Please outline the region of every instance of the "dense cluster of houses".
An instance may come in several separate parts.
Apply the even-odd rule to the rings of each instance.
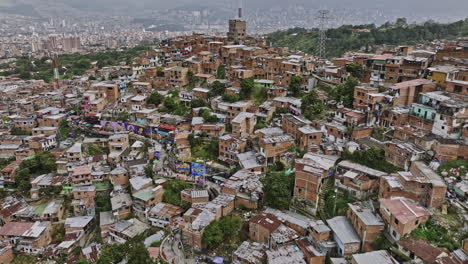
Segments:
[[[86,75],[60,82],[60,89],[42,81],[23,81],[13,77],[0,79],[0,158],[9,161],[0,171],[0,188],[8,193],[0,202],[0,263],[9,263],[15,253],[45,256],[70,253],[81,246],[80,257],[95,263],[103,246],[127,241],[154,229],[169,229],[180,234],[183,243],[198,251],[207,249],[202,236],[210,223],[247,209],[248,241],[243,241],[231,256],[233,263],[253,264],[260,263],[324,263],[327,258],[333,263],[398,263],[405,258],[426,263],[459,264],[468,262],[468,239],[463,240],[461,248],[451,252],[410,236],[412,232],[431,219],[433,214],[447,211],[448,206],[457,208],[458,214],[466,221],[468,179],[464,165],[437,172],[438,167],[455,160],[468,160],[468,114],[468,40],[438,42],[430,45],[405,46],[368,53],[351,52],[328,61],[300,52],[269,46],[266,40],[246,36],[244,21],[232,19],[227,37],[196,34],[163,41],[160,46],[133,59],[131,64],[89,70]],[[294,174],[290,210],[279,210],[265,206],[264,177],[268,177],[269,166],[279,163],[287,167],[285,174]],[[15,192],[17,175],[22,163],[45,151],[51,151],[57,168],[50,173],[38,175],[33,171],[28,194]],[[289,91],[292,77],[300,77],[302,94],[316,90],[329,111],[323,120],[310,120],[303,116],[304,102]],[[342,102],[334,102],[321,87],[344,83],[352,74],[347,68],[351,64],[361,67],[360,84],[354,88],[352,107],[343,107]],[[385,150],[385,162],[399,169],[392,173],[342,158],[345,153],[376,148]],[[224,85],[226,95],[241,95],[242,82],[253,78],[254,88],[267,89],[267,97],[260,105],[250,98],[229,102],[220,95],[212,95],[213,85]],[[354,201],[347,204],[345,213],[326,219],[322,213],[326,192],[338,193],[345,193]],[[157,106],[149,100],[156,93],[190,109],[183,115],[161,111],[166,105]],[[195,154],[194,138],[202,138],[204,145],[216,140],[216,157],[213,161]],[[182,201],[178,205],[166,197],[176,179],[191,184],[174,195]],[[394,251],[374,249],[373,242],[381,236],[393,243]],[[90,237],[97,234],[104,243],[90,243]],[[62,238],[57,242],[56,235],[59,226],[64,229]],[[203,106],[190,108],[194,101],[203,102]],[[214,117],[206,120],[206,110]],[[58,196],[48,194],[58,188]],[[103,200],[110,205],[103,211]]]

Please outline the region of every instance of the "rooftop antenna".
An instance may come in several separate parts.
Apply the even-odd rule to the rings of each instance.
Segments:
[[[58,57],[56,53],[54,52],[55,53],[51,53],[51,57],[53,70],[54,73],[55,89],[60,89],[59,82],[59,78],[58,61]]]
[[[324,58],[326,54],[326,32],[325,27],[326,21],[330,18],[329,15],[330,11],[328,10],[319,10],[318,14],[319,20],[320,39],[319,42],[319,54],[318,54],[320,58]]]
[[[243,4],[242,0],[239,0],[238,3],[238,18],[241,19],[242,19],[242,12]]]

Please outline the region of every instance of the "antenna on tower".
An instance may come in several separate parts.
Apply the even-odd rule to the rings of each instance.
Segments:
[[[59,81],[60,75],[59,77],[58,61],[58,57],[57,53],[53,52],[51,52],[51,56],[52,64],[54,75],[54,80],[55,88],[57,92],[60,91],[60,86]],[[65,98],[62,98],[61,101],[62,108],[64,106],[65,102]]]
[[[238,18],[241,19],[242,19],[242,12],[243,4],[242,0],[238,0]]]
[[[319,49],[319,54],[318,54],[320,58],[324,58],[326,54],[326,33],[325,26],[326,22],[330,17],[328,16],[330,12],[329,10],[319,10],[318,14],[319,16],[319,28],[320,32]]]
[[[58,91],[60,89],[59,82],[59,78],[58,61],[58,57],[56,53],[52,53],[51,55],[53,71],[54,73],[55,87]]]

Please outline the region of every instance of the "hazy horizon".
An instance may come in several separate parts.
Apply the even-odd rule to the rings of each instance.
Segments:
[[[37,16],[47,17],[48,13],[52,14],[59,10],[66,9],[71,13],[76,13],[76,15],[82,15],[94,13],[99,13],[109,15],[125,15],[135,17],[148,14],[151,10],[158,11],[176,8],[194,8],[192,9],[211,7],[222,9],[226,9],[235,15],[235,8],[238,4],[238,0],[229,1],[227,0],[178,0],[174,1],[162,0],[135,0],[130,3],[126,0],[0,0],[0,12],[5,12],[10,13],[31,11],[31,14],[37,14]],[[468,1],[452,0],[439,1],[433,0],[395,0],[391,1],[385,0],[290,0],[286,1],[282,0],[243,0],[246,14],[252,9],[266,10],[277,7],[282,8],[290,7],[296,5],[301,5],[308,8],[319,9],[326,8],[337,9],[375,9],[380,11],[399,14],[397,13],[401,11],[402,17],[407,17],[410,21],[412,15],[425,16],[429,17],[433,16],[450,18],[450,16],[459,16],[465,13],[468,18]]]

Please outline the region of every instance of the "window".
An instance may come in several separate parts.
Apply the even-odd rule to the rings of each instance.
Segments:
[[[394,218],[394,223],[398,225],[399,223],[398,219]]]

